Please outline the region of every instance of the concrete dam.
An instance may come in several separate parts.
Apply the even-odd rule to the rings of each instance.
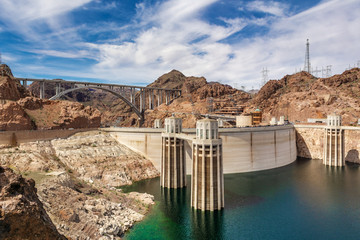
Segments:
[[[295,130],[294,125],[284,125],[280,126],[248,127],[238,128],[219,128],[219,136],[222,140],[223,150],[223,171],[225,174],[247,172],[271,169],[287,165],[295,161],[297,156]],[[153,163],[156,168],[160,171],[161,165],[162,137],[163,129],[137,128],[107,128],[102,130],[108,132],[121,143],[149,158]],[[182,129],[181,137],[184,141],[186,168],[186,173],[191,175],[192,143],[196,136],[196,128],[192,129]]]

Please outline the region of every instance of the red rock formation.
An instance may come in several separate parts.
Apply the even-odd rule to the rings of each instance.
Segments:
[[[36,193],[35,183],[32,179],[26,180],[19,175],[15,174],[10,168],[4,168],[0,166],[0,204],[1,208],[0,213],[0,238],[6,240],[16,240],[31,239],[35,240],[52,239],[57,240],[66,239],[63,235],[59,234],[51,220],[44,209],[42,203],[40,202]]]
[[[21,85],[19,81],[13,80],[11,77],[7,76],[0,76],[0,99],[7,100],[11,100],[16,101],[23,97],[30,96],[29,92],[27,92],[25,88]]]
[[[0,104],[0,130],[4,131],[13,130],[30,130],[35,128],[35,126],[25,111],[18,103],[14,102],[10,102],[5,104]]]

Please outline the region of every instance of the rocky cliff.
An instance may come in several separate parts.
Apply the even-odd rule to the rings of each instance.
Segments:
[[[119,239],[134,223],[143,219],[150,205],[154,204],[153,195],[136,193],[125,194],[118,187],[143,179],[157,177],[159,173],[148,159],[132,151],[125,146],[116,142],[109,134],[94,131],[92,132],[79,133],[67,139],[58,139],[50,141],[43,141],[21,144],[16,147],[0,147],[0,165],[9,167],[29,178],[35,179],[40,201],[44,204],[44,208],[60,233],[71,239]]]
[[[1,208],[0,213],[0,239],[16,240],[31,239],[37,240],[48,239],[67,239],[59,233],[46,212],[43,207],[43,204],[40,202],[36,193],[35,182],[32,180],[26,180],[19,175],[14,173],[11,169],[2,167],[0,165],[0,204]]]

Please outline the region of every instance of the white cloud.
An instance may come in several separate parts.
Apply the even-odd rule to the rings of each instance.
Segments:
[[[63,17],[70,11],[89,2],[84,0],[73,0],[69,7],[60,1],[52,6],[58,6],[58,10],[50,9],[48,14],[41,14],[37,17],[32,13],[26,13],[26,7],[18,5],[20,12],[26,14],[19,19],[29,19],[7,24],[18,24],[24,34],[39,34],[42,43],[49,44],[43,48],[38,47],[31,51],[43,55],[57,56],[63,58],[88,58],[99,60],[90,70],[86,68],[77,72],[58,68],[58,74],[63,73],[69,76],[91,76],[124,83],[139,82],[151,82],[164,73],[174,69],[182,71],[185,75],[204,76],[210,81],[222,81],[223,83],[243,85],[248,88],[257,87],[261,80],[260,70],[268,66],[270,79],[276,79],[291,73],[297,68],[303,67],[306,38],[310,39],[311,58],[312,66],[320,66],[333,65],[333,73],[340,73],[350,63],[355,63],[359,58],[360,47],[358,43],[360,36],[358,29],[360,17],[357,13],[360,8],[360,2],[356,0],[335,0],[325,1],[305,11],[289,17],[289,6],[273,1],[255,1],[244,6],[243,11],[250,9],[271,14],[263,18],[246,19],[240,16],[232,18],[224,17],[219,19],[223,21],[222,25],[210,24],[202,15],[206,8],[214,4],[217,0],[170,0],[150,6],[144,3],[137,3],[136,8],[137,13],[133,20],[125,26],[114,24],[108,24],[90,31],[88,26],[74,26]],[[80,30],[95,34],[112,30],[118,32],[118,38],[109,39],[104,43],[86,43],[81,40]],[[264,35],[243,36],[241,31],[249,24],[266,27],[268,31]],[[42,22],[53,29],[50,34],[40,34],[31,27]],[[28,1],[20,1],[0,0],[0,6],[8,6]],[[226,39],[236,33],[240,36],[238,42],[226,43]],[[35,0],[35,6],[47,1]],[[41,6],[42,12],[49,7]],[[47,72],[57,72],[54,68]],[[46,67],[41,68],[46,73]],[[1,21],[6,17],[0,16]]]
[[[30,52],[42,55],[57,57],[64,58],[70,58],[74,59],[83,58],[91,58],[91,56],[87,51],[83,50],[78,51],[66,52],[54,50],[29,50],[29,52]]]
[[[60,32],[64,31],[66,25],[68,25],[70,21],[66,16],[66,14],[93,0],[65,0],[61,1],[55,0],[0,0],[0,9],[2,10],[0,16],[0,21],[4,23],[6,30],[19,33],[29,40],[36,41],[40,43],[46,42],[48,37],[47,35],[49,31],[56,32]],[[50,30],[45,34],[46,29]]]
[[[68,12],[90,2],[92,0],[69,0],[65,1],[51,0],[0,0],[0,4],[2,11],[3,20],[9,17],[11,18],[7,20],[19,21],[24,23],[26,21],[33,21],[38,19],[42,19],[54,17],[61,14]]]
[[[175,68],[187,75],[204,76],[210,81],[221,81],[226,83],[258,87],[261,81],[261,69],[267,66],[270,71],[269,75],[272,80],[294,72],[295,68],[303,67],[305,51],[305,40],[310,37],[311,59],[312,65],[320,67],[333,64],[333,72],[340,72],[345,69],[344,63],[357,61],[360,48],[358,41],[360,37],[360,33],[357,29],[360,24],[360,17],[354,9],[360,9],[360,3],[355,0],[343,1],[335,0],[322,3],[306,11],[293,16],[286,16],[286,6],[273,2],[268,3],[256,1],[258,9],[276,15],[277,19],[270,21],[266,19],[221,19],[228,24],[224,26],[210,24],[201,19],[201,11],[215,1],[201,1],[193,8],[186,8],[182,1],[170,1],[160,6],[155,10],[151,8],[152,16],[147,15],[142,19],[147,24],[152,23],[152,27],[139,33],[134,41],[117,44],[94,45],[99,51],[101,55],[99,64],[95,66],[94,71],[99,73],[106,70],[107,74],[116,76],[123,70],[132,77],[143,75],[148,83],[154,80],[158,75]],[[265,25],[269,27],[267,35],[241,39],[237,44],[229,44],[221,41],[241,30],[247,24]],[[145,6],[142,11],[147,11]]]
[[[247,5],[247,9],[251,11],[254,11],[268,13],[279,17],[286,16],[288,11],[289,7],[288,5],[283,3],[272,1],[262,1],[256,0],[258,1],[253,1],[248,3]]]

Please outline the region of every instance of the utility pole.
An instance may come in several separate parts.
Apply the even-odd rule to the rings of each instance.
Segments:
[[[262,74],[262,86],[264,86],[268,80],[268,76],[269,70],[266,68],[268,67],[264,68],[263,68],[261,72]]]
[[[311,73],[310,55],[309,50],[309,39],[307,39],[306,47],[305,60],[304,67],[304,71],[309,72],[307,73]]]

